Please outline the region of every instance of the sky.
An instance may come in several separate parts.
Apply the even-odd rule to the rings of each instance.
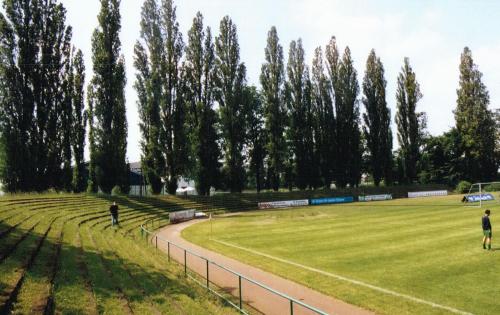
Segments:
[[[360,84],[363,78],[366,60],[371,49],[375,49],[384,64],[387,83],[387,101],[392,113],[394,134],[395,132],[394,115],[396,111],[395,91],[397,77],[402,65],[404,57],[408,57],[417,77],[423,96],[416,109],[428,114],[428,131],[433,135],[441,134],[454,126],[453,111],[456,105],[456,90],[458,86],[460,54],[465,46],[471,47],[474,60],[483,74],[483,80],[490,93],[490,108],[500,108],[500,1],[488,0],[450,0],[430,1],[384,0],[372,1],[350,0],[176,0],[177,18],[185,41],[194,16],[199,11],[203,14],[205,23],[212,28],[212,34],[217,35],[220,21],[225,15],[229,15],[238,28],[241,61],[246,64],[248,82],[258,86],[261,66],[264,60],[267,33],[272,26],[276,26],[287,60],[289,43],[301,37],[305,49],[307,63],[311,64],[314,49],[319,46],[324,47],[332,36],[336,37],[340,49],[350,46]],[[135,73],[133,65],[133,47],[139,37],[142,0],[121,0],[122,25],[121,38],[123,55],[126,61],[127,79],[126,94],[128,125],[128,159],[132,162],[140,160],[140,136],[136,94],[133,88]],[[100,6],[100,0],[61,0],[67,9],[67,23],[73,27],[73,44],[84,52],[88,82],[92,76],[91,49],[91,35],[97,24],[97,16]]]

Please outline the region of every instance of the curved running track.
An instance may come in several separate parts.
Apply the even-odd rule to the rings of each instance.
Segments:
[[[200,221],[190,221],[174,225],[169,225],[158,232],[158,236],[184,247],[219,264],[266,285],[285,294],[330,314],[347,315],[366,315],[374,313],[323,294],[299,284],[254,267],[203,248],[187,241],[181,237],[181,230]],[[288,301],[250,283],[242,281],[242,287],[243,299],[245,303],[265,314],[274,315],[289,313],[290,306]],[[238,278],[210,264],[209,274],[210,282],[238,296]],[[205,277],[206,273],[206,262],[188,254],[188,267],[195,272]],[[171,257],[180,262],[184,263],[184,252],[174,246],[170,246]],[[314,314],[296,305],[294,309],[294,315],[301,314]],[[158,247],[162,250],[167,251],[167,245],[162,242],[158,242]]]

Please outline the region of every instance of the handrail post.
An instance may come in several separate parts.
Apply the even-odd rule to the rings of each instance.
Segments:
[[[158,248],[158,236],[155,236],[155,246],[157,250]]]
[[[290,315],[293,315],[293,300],[290,300]]]
[[[242,301],[242,288],[241,279],[241,275],[239,275],[239,302],[240,310],[243,310]]]
[[[207,258],[206,260],[206,284],[208,290],[209,288],[209,263]]]
[[[170,242],[167,242],[167,248],[168,262],[170,262]]]
[[[184,268],[185,276],[187,276],[187,252],[185,248],[184,250]]]

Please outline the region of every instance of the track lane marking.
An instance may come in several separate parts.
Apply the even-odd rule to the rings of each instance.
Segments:
[[[245,251],[257,255],[264,257],[287,264],[307,270],[327,276],[333,278],[344,281],[361,286],[369,288],[373,290],[394,296],[402,298],[418,303],[427,305],[436,308],[442,309],[456,314],[469,315],[474,315],[471,313],[422,299],[380,287],[367,283],[336,274],[328,272],[291,261],[281,258],[250,249],[212,238],[211,240],[226,246],[231,247]]]

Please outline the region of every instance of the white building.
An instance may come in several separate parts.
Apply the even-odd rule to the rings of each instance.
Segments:
[[[149,194],[149,190],[145,182],[142,172],[141,162],[137,162],[133,163],[130,163],[130,168],[131,172],[129,177],[130,181],[130,195],[139,196],[145,196]],[[175,195],[197,195],[195,184],[194,180],[190,180],[182,177],[179,179],[177,184],[178,188]],[[160,194],[166,194],[165,186]]]

